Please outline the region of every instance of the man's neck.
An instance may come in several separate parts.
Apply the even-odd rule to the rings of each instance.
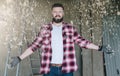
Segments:
[[[53,22],[53,25],[57,26],[61,26],[62,24],[62,22],[58,23]]]

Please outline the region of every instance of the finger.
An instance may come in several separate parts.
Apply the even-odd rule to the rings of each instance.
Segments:
[[[11,59],[15,59],[15,57],[11,57]]]
[[[112,52],[105,52],[108,54],[112,54],[114,52],[110,51]]]
[[[7,65],[8,69],[13,69],[14,67],[10,64]]]

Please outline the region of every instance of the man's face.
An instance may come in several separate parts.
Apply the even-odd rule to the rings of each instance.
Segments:
[[[53,21],[57,23],[59,23],[63,21],[64,11],[62,7],[54,7],[52,10]]]

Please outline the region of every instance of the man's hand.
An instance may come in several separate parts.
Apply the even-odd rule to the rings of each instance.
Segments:
[[[107,54],[109,54],[113,53],[113,50],[107,46],[103,45],[104,46],[99,46],[98,52],[99,51],[101,51]]]
[[[19,56],[15,57],[13,57],[11,62],[8,66],[9,68],[13,68],[19,63],[20,63],[21,60]]]

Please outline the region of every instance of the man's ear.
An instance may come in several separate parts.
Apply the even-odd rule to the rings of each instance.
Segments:
[[[63,13],[63,17],[65,15],[64,11]]]

